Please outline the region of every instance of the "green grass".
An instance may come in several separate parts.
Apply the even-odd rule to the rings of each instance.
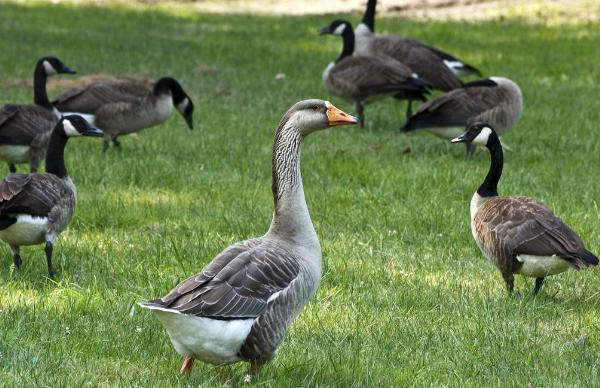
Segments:
[[[294,102],[309,97],[330,98],[320,85],[320,72],[339,52],[341,41],[315,33],[333,17],[274,17],[205,15],[151,10],[60,5],[0,4],[0,102],[30,102],[33,91],[23,86],[5,86],[15,79],[30,79],[36,58],[53,53],[81,74],[139,74],[155,78],[168,74],[177,77],[196,103],[196,130],[188,132],[182,118],[175,115],[166,124],[123,139],[124,151],[102,154],[100,141],[76,138],[67,146],[67,163],[78,190],[79,202],[73,222],[55,246],[56,283],[47,279],[42,246],[22,248],[24,267],[14,271],[9,248],[0,246],[0,385],[45,386],[199,386],[241,385],[247,367],[243,364],[221,367],[198,364],[190,378],[177,374],[181,361],[155,317],[135,306],[138,301],[162,296],[185,277],[197,272],[227,244],[266,232],[271,218],[270,164],[272,135],[279,119]],[[266,386],[484,386],[588,386],[600,384],[600,283],[598,269],[552,276],[535,300],[528,296],[534,283],[519,277],[515,286],[526,296],[508,299],[498,271],[486,262],[470,236],[468,206],[470,197],[488,169],[488,155],[480,150],[471,161],[464,158],[464,147],[453,146],[424,133],[407,138],[396,131],[402,121],[404,105],[387,100],[367,108],[367,128],[338,128],[311,136],[304,144],[302,167],[307,200],[323,250],[323,279],[318,293],[291,326],[277,357],[254,382]],[[404,33],[434,43],[477,66],[487,75],[508,75],[523,88],[526,108],[521,122],[504,140],[510,146],[500,190],[504,194],[524,194],[543,200],[579,232],[591,251],[600,252],[600,211],[598,207],[600,148],[598,140],[599,25],[541,27],[513,20],[476,24],[442,22],[424,23],[390,18],[379,21],[379,31]],[[351,105],[332,98],[337,106],[352,113]],[[400,154],[410,140],[413,153]],[[287,74],[284,80],[274,79],[279,72]],[[54,83],[49,94],[61,91]]]

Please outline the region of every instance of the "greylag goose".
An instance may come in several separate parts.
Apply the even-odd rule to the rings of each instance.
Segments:
[[[354,34],[350,23],[343,20],[337,20],[320,30],[321,34],[331,34],[341,36],[343,40],[343,47],[340,56],[333,62],[328,65],[322,76],[325,88],[334,95],[354,103],[361,127],[364,127],[364,104],[389,96],[393,96],[400,99],[409,99],[409,105],[407,111],[407,117],[411,115],[411,101],[416,99],[424,101],[427,93],[427,83],[421,80],[405,65],[391,58],[366,56],[362,55],[352,55],[354,51]]]
[[[313,132],[329,127],[357,123],[356,119],[339,110],[326,101],[313,99],[298,102],[287,111],[280,122],[274,138],[272,164],[272,188],[274,200],[274,214],[270,228],[264,236],[233,244],[220,253],[199,273],[182,282],[163,298],[145,303],[142,307],[152,310],[165,328],[177,352],[185,357],[181,372],[190,373],[194,359],[215,364],[224,364],[248,360],[252,372],[258,372],[264,363],[272,359],[283,339],[288,326],[318,288],[321,275],[321,248],[306,205],[300,170],[300,148],[304,138]]]
[[[578,235],[549,209],[543,204],[531,198],[522,196],[498,196],[497,185],[501,177],[503,165],[503,152],[499,137],[488,123],[476,123],[469,126],[463,134],[451,141],[455,143],[473,143],[487,147],[491,155],[491,163],[489,171],[485,179],[473,196],[470,204],[471,228],[474,239],[485,256],[499,269],[506,284],[508,292],[512,294],[514,287],[514,274],[536,278],[533,294],[537,294],[546,276],[557,274],[565,271],[569,268],[578,269],[598,265],[598,258],[586,248]]]
[[[355,30],[356,38],[356,53],[363,55],[389,56],[407,65],[423,79],[436,89],[448,91],[461,86],[461,82],[456,75],[469,74],[481,75],[480,71],[447,53],[437,49],[417,40],[395,35],[375,35],[375,16],[376,0],[369,0],[362,21]]]
[[[11,173],[17,172],[15,164],[24,163],[29,163],[31,172],[36,172],[40,162],[44,159],[49,137],[60,116],[51,104],[47,96],[46,85],[47,77],[52,75],[62,73],[72,74],[76,72],[63,64],[57,57],[44,57],[38,60],[34,72],[34,105],[17,105],[13,104],[5,105],[0,108],[0,160],[7,162]]]
[[[53,101],[54,106],[61,112],[75,112],[86,118],[89,122],[103,130],[105,138],[103,150],[107,150],[111,140],[116,147],[121,146],[117,138],[121,135],[128,134],[163,123],[172,114],[173,105],[184,118],[189,128],[193,130],[193,114],[194,106],[191,99],[175,79],[169,77],[165,77],[158,80],[153,86],[144,81],[131,78],[117,78],[113,80],[101,80],[66,92]]]
[[[64,160],[64,150],[69,137],[80,136],[102,136],[102,132],[98,129],[93,127],[80,116],[70,115],[60,119],[52,131],[49,141],[46,159],[46,173],[16,174],[9,174],[0,184],[0,239],[8,243],[12,251],[15,267],[19,268],[22,262],[19,250],[20,246],[45,243],[45,250],[49,277],[53,276],[52,260],[53,244],[60,234],[70,223],[76,202],[76,194],[75,187],[67,172]]]
[[[518,123],[523,111],[523,98],[519,86],[511,80],[503,77],[492,77],[490,78],[472,82],[429,101],[421,105],[415,114],[409,118],[400,131],[408,132],[420,129],[424,129],[437,136],[447,139],[452,139],[462,133],[463,128],[474,122],[489,122],[500,137],[505,134]],[[467,148],[468,155],[472,153],[475,148],[468,143]]]

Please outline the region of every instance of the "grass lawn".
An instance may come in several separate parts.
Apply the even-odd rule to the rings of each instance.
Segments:
[[[241,384],[247,368],[243,363],[219,368],[198,363],[190,378],[177,374],[181,361],[156,318],[137,307],[136,302],[162,296],[185,277],[197,272],[227,244],[266,232],[271,219],[271,142],[278,120],[295,101],[311,97],[331,98],[320,85],[322,69],[340,52],[341,40],[318,36],[316,31],[333,17],[269,17],[212,15],[110,7],[0,3],[0,102],[32,102],[32,90],[26,85],[38,56],[54,54],[83,75],[101,73],[177,77],[196,103],[196,130],[188,131],[182,118],[175,114],[165,125],[122,139],[123,151],[101,152],[101,142],[88,138],[71,140],[66,153],[68,169],[78,188],[79,201],[72,224],[55,245],[56,281],[47,280],[43,246],[22,248],[24,266],[16,272],[8,246],[0,245],[0,385],[45,386],[174,386],[225,386]],[[534,282],[518,277],[516,285],[523,297],[508,298],[498,271],[484,259],[472,239],[469,226],[469,199],[488,169],[488,154],[479,150],[472,160],[465,160],[464,147],[451,145],[426,133],[406,137],[397,133],[406,107],[392,100],[366,107],[367,128],[339,128],[312,135],[304,144],[302,169],[308,205],[323,249],[323,278],[319,292],[292,325],[276,359],[253,381],[264,386],[366,386],[417,385],[588,386],[600,384],[600,268],[550,277],[535,300],[529,296]],[[435,44],[479,67],[487,75],[506,75],[521,84],[526,109],[520,124],[503,139],[513,149],[507,153],[500,193],[530,195],[545,202],[578,231],[590,250],[600,253],[600,210],[598,206],[600,159],[598,94],[600,53],[598,25],[544,27],[511,20],[473,24],[444,22],[426,23],[390,18],[378,21],[378,31],[403,33]],[[70,75],[62,75],[49,82],[50,97],[59,94]],[[336,106],[353,113],[351,105],[332,98]],[[410,142],[412,153],[400,153]]]

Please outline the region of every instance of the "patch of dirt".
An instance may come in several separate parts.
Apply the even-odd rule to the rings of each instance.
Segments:
[[[76,78],[66,76],[61,78],[53,77],[48,78],[47,85],[47,90],[51,91],[73,89],[94,82],[121,79],[127,80],[127,79],[145,82],[152,85],[154,81],[146,77],[136,76],[112,76],[108,74],[98,74],[96,75],[86,75]],[[9,79],[0,80],[0,87],[5,88],[33,88],[33,79],[31,78],[24,79],[20,78],[7,78]]]

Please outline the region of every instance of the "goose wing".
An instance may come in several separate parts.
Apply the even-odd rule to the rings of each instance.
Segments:
[[[66,192],[65,186],[61,179],[51,174],[20,174],[9,174],[0,184],[0,215],[27,214],[34,216],[46,217]]]
[[[80,88],[74,89],[66,92],[57,98],[53,103],[59,110],[64,112],[68,111],[86,113],[95,113],[97,109],[106,104],[119,102],[132,103],[137,103],[144,98],[151,94],[151,90],[145,84],[123,79],[118,80],[95,82]]]
[[[48,131],[52,129],[58,120],[56,116],[50,111],[42,107],[35,105],[5,105],[0,110],[0,144],[7,145],[29,145],[40,132]]]
[[[491,232],[496,234],[505,249],[513,255],[556,256],[563,258],[576,268],[597,264],[598,260],[585,247],[579,236],[549,209],[543,204],[527,197],[498,197],[497,201],[490,200],[494,211],[484,211],[478,222],[486,224]]]
[[[426,83],[418,79],[413,77],[413,73],[409,67],[391,58],[383,58],[363,56],[348,56],[338,62],[333,68],[330,73],[330,81],[340,90],[346,91],[346,93],[357,97],[406,91],[426,92]]]
[[[377,56],[383,55],[387,55],[407,65],[423,79],[429,83],[432,87],[445,91],[449,91],[460,87],[462,84],[459,78],[446,65],[443,60],[435,51],[431,50],[425,45],[415,40],[397,36],[376,36],[373,47]]]
[[[232,319],[245,319],[258,317],[266,310],[270,297],[287,288],[298,276],[300,268],[294,256],[281,247],[261,245],[258,239],[232,245],[221,253],[199,274],[189,278],[181,283],[162,299],[148,302],[147,307],[158,307],[202,317],[227,320]]]
[[[497,109],[502,109],[498,107],[497,95],[493,91],[497,90],[497,84],[490,80],[483,80],[467,84],[461,88],[453,90],[439,97],[426,102],[420,106],[415,114],[409,118],[402,130],[407,131],[423,128],[465,126],[471,121],[476,118],[483,119],[498,115]]]

